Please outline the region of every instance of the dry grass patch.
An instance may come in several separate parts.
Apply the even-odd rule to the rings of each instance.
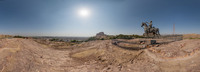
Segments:
[[[185,34],[184,36],[183,34],[183,39],[200,39],[200,34]]]

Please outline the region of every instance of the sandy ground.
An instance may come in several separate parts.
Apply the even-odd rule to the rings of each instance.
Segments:
[[[160,47],[154,47],[137,51],[124,49],[117,46],[113,45],[111,40],[103,40],[86,42],[72,46],[67,47],[67,49],[61,49],[51,48],[48,46],[38,43],[31,39],[17,39],[14,38],[10,39],[0,39],[0,72],[200,72],[200,55],[199,51],[200,47],[200,39],[185,40],[173,42],[168,44],[161,45]],[[129,41],[134,41],[133,39]]]

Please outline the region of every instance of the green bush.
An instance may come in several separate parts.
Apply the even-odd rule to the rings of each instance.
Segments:
[[[88,41],[99,40],[103,40],[116,39],[128,39],[141,38],[145,38],[143,36],[137,35],[128,35],[118,34],[120,35],[113,36],[109,36],[109,35],[105,38],[101,38],[99,39],[95,37],[90,37],[87,41],[86,39],[86,43]]]
[[[48,40],[50,41],[54,41],[61,42],[65,42],[61,39],[53,38]]]
[[[133,35],[133,37],[138,38],[145,38],[143,36],[137,35]]]
[[[106,40],[103,38],[99,39],[102,40]]]
[[[190,39],[200,39],[200,38],[191,38],[193,37],[189,38]]]
[[[27,37],[16,35],[18,36],[14,36],[13,38],[27,38]]]
[[[86,42],[89,41],[98,40],[94,37],[91,37],[87,39]]]
[[[79,42],[76,40],[72,40],[69,42]]]

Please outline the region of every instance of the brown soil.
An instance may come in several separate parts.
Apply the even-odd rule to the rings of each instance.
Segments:
[[[111,40],[104,40],[85,42],[76,45],[70,46],[66,49],[60,49],[52,48],[46,45],[38,43],[31,39],[18,39],[15,38],[11,39],[0,39],[0,72],[200,72],[200,55],[199,51],[200,47],[200,40],[198,39],[186,40],[174,42],[156,47],[145,49],[137,51],[124,49],[117,46],[113,45]],[[134,40],[128,40],[129,41],[135,41]]]

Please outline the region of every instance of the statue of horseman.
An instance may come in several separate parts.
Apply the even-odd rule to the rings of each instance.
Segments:
[[[146,37],[155,37],[155,36],[159,37],[160,36],[159,29],[160,28],[156,28],[152,26],[152,21],[148,22],[150,23],[146,22],[147,23],[143,22],[142,23],[141,27],[145,28],[144,29],[144,32],[146,33],[142,34]],[[147,24],[148,24],[148,25],[147,26]]]

